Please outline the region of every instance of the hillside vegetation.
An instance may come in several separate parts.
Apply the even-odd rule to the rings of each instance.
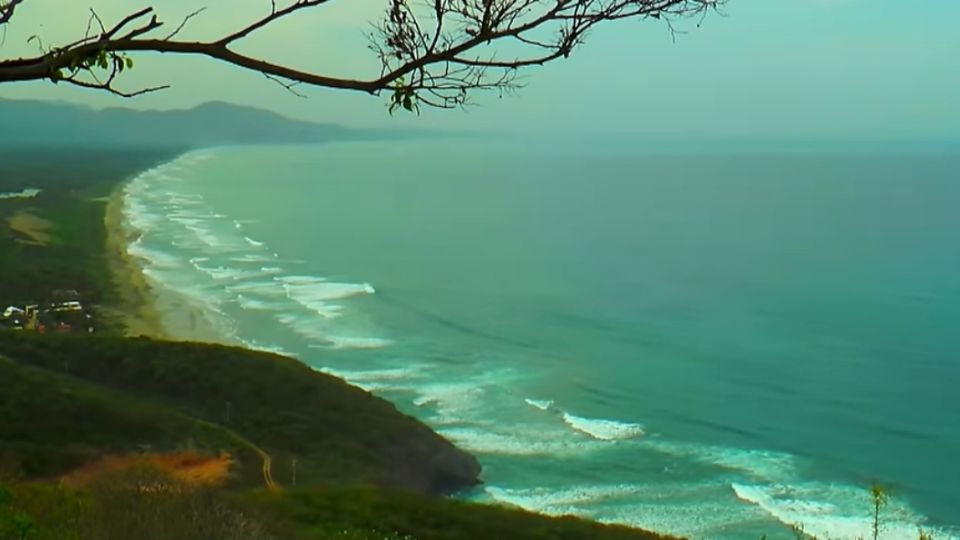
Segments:
[[[39,390],[62,396],[51,407],[71,396],[84,395],[82,404],[97,415],[98,434],[88,438],[133,448],[147,443],[156,448],[179,448],[189,441],[196,430],[131,428],[124,414],[139,402],[167,410],[167,415],[148,417],[146,427],[167,423],[183,426],[183,417],[207,422],[235,432],[272,455],[273,478],[281,485],[292,479],[292,463],[296,459],[298,485],[326,485],[358,483],[398,487],[430,493],[450,492],[475,484],[480,470],[477,461],[412,418],[398,412],[392,404],[328,375],[319,373],[290,358],[259,352],[220,346],[101,337],[0,334],[0,353],[13,361],[21,378],[35,381]],[[16,433],[20,444],[48,443],[55,446],[74,442],[72,431],[61,432],[46,421],[38,424],[37,418],[49,418],[52,411],[40,411],[31,399],[4,401],[4,408],[14,408],[5,413],[15,424],[28,423],[10,434],[4,425],[3,441],[12,442]],[[73,387],[58,384],[58,376],[87,385],[72,393]],[[193,444],[210,444],[209,437],[191,440]]]
[[[181,445],[199,446],[213,452],[222,450],[241,455],[246,450],[218,431],[192,421],[169,410],[123,393],[115,392],[51,371],[13,362],[0,357],[0,470],[8,474],[20,472],[30,478],[46,478],[55,477],[105,454],[137,452],[153,448],[174,448]]]

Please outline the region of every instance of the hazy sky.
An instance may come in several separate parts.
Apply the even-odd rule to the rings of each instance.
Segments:
[[[128,101],[97,92],[39,83],[0,86],[1,97],[58,99],[101,106],[121,105],[142,108],[179,108],[215,99],[269,108],[294,117],[362,126],[387,125],[581,133],[634,133],[645,136],[729,138],[960,138],[960,29],[960,0],[730,0],[723,17],[709,16],[700,29],[690,20],[679,25],[688,32],[673,41],[664,24],[656,21],[630,21],[598,28],[571,59],[525,73],[526,88],[512,98],[477,97],[478,106],[466,111],[427,111],[421,116],[387,116],[385,99],[324,89],[308,90],[309,99],[296,98],[257,74],[198,58],[139,57],[136,71],[124,81],[133,89],[139,84],[173,83],[174,89]],[[366,47],[364,33],[386,5],[385,0],[338,0],[284,23],[243,45],[244,52],[336,75],[373,76],[377,67]],[[77,37],[84,31],[87,7],[94,6],[111,21],[144,5],[158,5],[161,18],[172,23],[200,4],[210,8],[193,22],[186,37],[212,36],[258,16],[270,2],[261,0],[28,0],[9,29],[0,52],[5,58],[30,52],[26,38],[39,33],[48,43]]]

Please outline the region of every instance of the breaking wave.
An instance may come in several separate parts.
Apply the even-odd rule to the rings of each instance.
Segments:
[[[595,419],[577,416],[564,412],[562,416],[565,422],[573,429],[588,435],[596,439],[608,441],[631,439],[639,437],[645,434],[644,427],[640,424],[604,419]]]
[[[287,272],[286,266],[301,266],[302,262],[283,259],[264,242],[256,240],[244,229],[256,220],[235,219],[217,211],[196,189],[199,183],[194,181],[193,164],[212,158],[212,153],[186,154],[167,164],[145,171],[126,185],[123,209],[125,226],[136,232],[135,241],[128,245],[128,252],[142,261],[143,271],[163,287],[186,297],[191,305],[200,306],[221,320],[216,326],[227,339],[242,341],[234,334],[254,325],[253,320],[266,316],[308,341],[301,346],[315,345],[334,350],[383,348],[392,344],[391,340],[357,330],[347,322],[332,323],[346,313],[348,298],[376,293],[371,284],[338,282],[314,275]],[[245,344],[252,348],[292,354],[289,346],[263,345],[261,341],[247,340]]]
[[[533,407],[542,411],[547,411],[554,404],[554,400],[541,400],[526,398],[523,400],[529,405]]]
[[[738,499],[755,505],[785,525],[800,528],[806,533],[815,537],[848,540],[873,537],[873,517],[868,513],[872,503],[869,491],[848,486],[821,483],[758,485],[732,483],[730,487]],[[889,499],[883,511],[879,540],[915,540],[918,536],[918,525],[922,525],[923,519],[901,502]],[[957,540],[949,532],[938,530],[925,530],[936,538],[947,540]]]

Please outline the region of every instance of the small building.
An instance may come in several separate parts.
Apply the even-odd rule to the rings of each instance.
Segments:
[[[79,301],[68,301],[53,305],[53,311],[61,312],[62,311],[82,311],[83,307]]]
[[[3,318],[11,318],[15,316],[25,316],[26,313],[25,310],[15,306],[9,306],[4,310],[3,314]]]

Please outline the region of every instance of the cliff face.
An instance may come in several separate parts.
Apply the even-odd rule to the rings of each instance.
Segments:
[[[295,482],[298,487],[342,485],[380,485],[432,494],[451,493],[477,484],[480,466],[476,460],[416,420],[399,412],[392,404],[327,374],[319,373],[291,358],[230,347],[156,341],[145,339],[94,338],[79,336],[40,336],[0,333],[0,354],[19,366],[85,385],[84,395],[97,393],[98,411],[113,404],[118,409],[129,409],[132,401],[156,410],[151,419],[165,414],[171,418],[192,419],[229,439],[234,435],[271,456],[273,481],[282,486]],[[118,431],[102,438],[103,445],[95,453],[134,451],[148,444],[152,449],[180,448],[190,444],[215,453],[218,437],[199,438],[195,433],[177,434],[177,430],[129,432],[118,425]],[[32,415],[33,428],[6,433],[10,428],[0,424],[0,440],[25,446],[44,443],[52,453],[75,442],[59,439],[44,427],[44,416]],[[242,450],[235,483],[250,486],[262,485],[259,456]],[[74,408],[77,422],[97,422],[83,417],[85,408]],[[43,441],[29,441],[33,433],[45,433]],[[59,472],[37,470],[40,476]],[[37,395],[38,400],[51,398]]]

